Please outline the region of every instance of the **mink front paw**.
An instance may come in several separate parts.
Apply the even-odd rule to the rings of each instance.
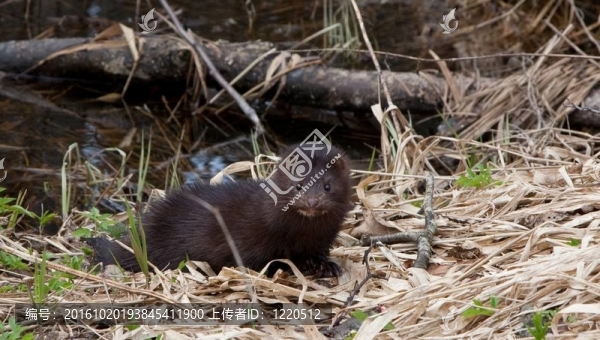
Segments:
[[[307,270],[317,278],[324,277],[338,277],[341,273],[341,269],[338,264],[329,260],[326,256],[322,255],[315,258],[309,259],[307,262]]]

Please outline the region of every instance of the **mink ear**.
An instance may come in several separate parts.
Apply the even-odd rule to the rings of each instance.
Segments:
[[[340,169],[347,170],[345,169],[350,170],[351,166],[351,163],[347,157],[344,152],[340,151],[339,150],[339,154],[342,156],[336,160],[335,165],[337,167]]]
[[[342,169],[346,169],[348,165],[343,155],[336,161],[335,165]]]
[[[279,162],[277,163],[279,164],[293,152],[298,148],[300,148],[300,144],[298,143],[296,143],[288,146],[281,150],[277,155],[281,158]]]

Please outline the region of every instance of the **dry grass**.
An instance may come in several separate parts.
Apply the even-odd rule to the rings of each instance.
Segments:
[[[415,257],[415,246],[409,245],[379,246],[370,254],[369,265],[375,276],[356,294],[352,308],[367,311],[381,305],[387,310],[364,323],[356,338],[369,338],[379,333],[379,338],[414,338],[441,337],[504,338],[515,337],[522,322],[524,308],[538,310],[558,310],[552,324],[555,334],[568,338],[578,333],[593,336],[598,332],[596,306],[600,292],[598,282],[600,249],[597,238],[600,195],[597,190],[600,168],[592,146],[600,140],[592,136],[556,129],[520,132],[504,143],[481,143],[434,137],[420,141],[419,147],[431,159],[442,156],[465,161],[461,149],[487,159],[494,180],[502,182],[479,189],[457,187],[453,183],[459,176],[438,177],[435,202],[439,232],[435,239],[434,254],[428,271],[409,268]],[[285,275],[269,278],[253,273],[248,276],[237,269],[225,268],[216,276],[206,277],[192,267],[192,272],[169,271],[153,276],[147,288],[143,274],[132,275],[129,282],[120,282],[52,262],[48,264],[49,270],[75,275],[73,289],[61,293],[51,292],[47,301],[59,302],[159,301],[172,302],[229,302],[250,299],[245,285],[252,283],[253,291],[264,301],[331,302],[339,313],[356,282],[362,280],[366,272],[360,261],[366,248],[357,246],[335,246],[332,257],[342,263],[345,271],[336,284]],[[421,200],[423,195],[413,194],[399,197],[389,192],[391,184],[410,189],[419,186],[420,176],[394,176],[391,182],[384,173],[373,174],[381,179],[371,183],[364,199],[353,211],[344,234],[367,230],[421,230],[423,221],[410,201]],[[247,338],[282,337],[304,338],[316,333],[312,326],[259,327],[255,329],[236,326],[175,328],[160,325],[152,331],[142,328],[129,331],[120,326],[109,329],[82,329],[78,326],[47,328],[51,334],[65,336],[70,332],[97,333],[109,338],[133,338],[158,334],[179,338],[185,334],[201,337]],[[67,230],[62,236],[50,237],[22,235],[18,241],[1,236],[2,250],[28,261],[41,260],[38,250],[30,255],[24,245],[31,244],[36,249],[47,248],[55,260],[65,255],[81,255],[78,245]],[[459,315],[479,300],[489,307],[489,297],[497,297],[500,301],[492,316],[464,317]],[[33,273],[5,271],[2,275],[3,284],[15,285],[32,278]],[[453,247],[480,249],[479,258],[462,260],[450,255]],[[30,301],[26,293],[0,294],[0,305]],[[91,223],[74,215],[68,229]],[[387,322],[377,322],[378,318],[392,321],[395,330],[380,332]],[[443,142],[451,142],[460,148],[438,147]],[[580,245],[568,245],[574,240],[582,241]]]

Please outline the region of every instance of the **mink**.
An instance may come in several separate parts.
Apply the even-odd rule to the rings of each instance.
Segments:
[[[342,150],[332,145],[328,153],[326,145],[322,145],[320,150],[303,150],[301,145],[293,145],[281,154],[281,160],[272,175],[265,180],[245,180],[214,185],[195,183],[170,192],[162,199],[151,203],[147,212],[142,215],[141,222],[146,238],[148,260],[161,269],[174,269],[184,260],[206,261],[214,270],[237,265],[232,251],[214,214],[203,206],[198,198],[218,209],[240,255],[244,266],[259,271],[269,262],[276,259],[288,259],[301,269],[317,276],[340,276],[340,267],[328,258],[330,249],[346,215],[352,206],[350,202],[351,193],[350,162]],[[95,261],[110,265],[116,260],[123,269],[140,272],[138,262],[132,254],[114,242],[100,237],[90,241],[95,251]],[[284,264],[276,262],[270,265],[269,275],[277,268],[287,268]],[[309,172],[307,176],[299,176],[303,173]],[[125,238],[124,243],[131,244]],[[280,190],[275,190],[274,183]]]

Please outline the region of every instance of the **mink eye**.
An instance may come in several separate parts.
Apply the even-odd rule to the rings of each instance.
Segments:
[[[324,187],[325,192],[326,191],[330,191],[331,190],[331,186],[328,184],[327,183]]]
[[[297,191],[298,190],[301,190],[302,188],[302,186],[299,182],[296,186]]]

